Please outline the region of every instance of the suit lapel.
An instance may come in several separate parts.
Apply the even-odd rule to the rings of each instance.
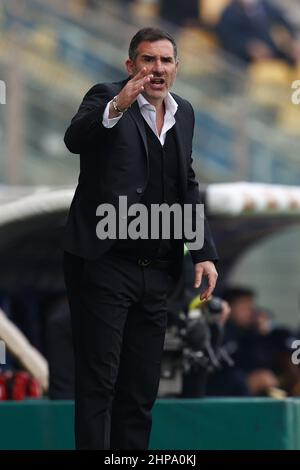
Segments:
[[[140,111],[139,106],[137,101],[136,101],[129,107],[128,112],[134,120],[140,133],[145,149],[147,157],[147,161],[148,159],[148,147],[146,133],[143,118]],[[130,79],[132,77],[128,77],[128,78],[120,82],[116,83],[117,87],[115,91],[120,92],[121,90],[126,84]]]
[[[136,124],[140,134],[144,145],[147,157],[147,162],[148,160],[148,149],[147,138],[143,119],[142,115],[140,111],[139,106],[137,101],[135,101],[129,109],[128,111],[134,120]]]

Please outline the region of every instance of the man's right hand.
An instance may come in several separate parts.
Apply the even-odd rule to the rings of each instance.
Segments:
[[[117,105],[119,109],[124,110],[131,106],[138,96],[144,89],[144,85],[149,82],[153,76],[152,74],[149,74],[146,67],[144,67],[130,80],[126,84],[120,92],[117,97]],[[115,110],[111,103],[109,110],[109,118],[113,118],[119,115]]]

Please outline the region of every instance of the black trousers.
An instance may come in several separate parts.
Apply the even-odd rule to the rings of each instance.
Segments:
[[[64,257],[64,273],[71,314],[73,340],[75,359],[75,440],[77,449],[148,449],[152,421],[151,410],[157,397],[164,340],[167,321],[167,294],[170,278],[166,271],[140,266],[134,262],[122,259],[109,253],[97,260],[86,260],[65,252]]]

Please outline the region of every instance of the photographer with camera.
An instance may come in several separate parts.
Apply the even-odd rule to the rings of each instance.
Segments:
[[[206,393],[206,389],[208,376],[213,370],[221,368],[223,362],[229,365],[233,365],[230,358],[222,347],[224,326],[230,314],[230,306],[226,301],[217,297],[213,297],[202,303],[198,296],[190,305],[190,309],[188,313],[185,332],[183,331],[184,340],[183,359],[183,370],[182,397],[189,398],[203,397]]]

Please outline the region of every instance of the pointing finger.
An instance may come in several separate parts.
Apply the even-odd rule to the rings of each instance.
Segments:
[[[132,79],[133,82],[135,82],[141,79],[146,75],[147,75],[148,71],[146,67],[143,67]]]
[[[213,273],[209,273],[207,277],[208,277],[208,285],[206,289],[201,295],[201,300],[207,299],[211,296],[216,285],[216,277]]]

